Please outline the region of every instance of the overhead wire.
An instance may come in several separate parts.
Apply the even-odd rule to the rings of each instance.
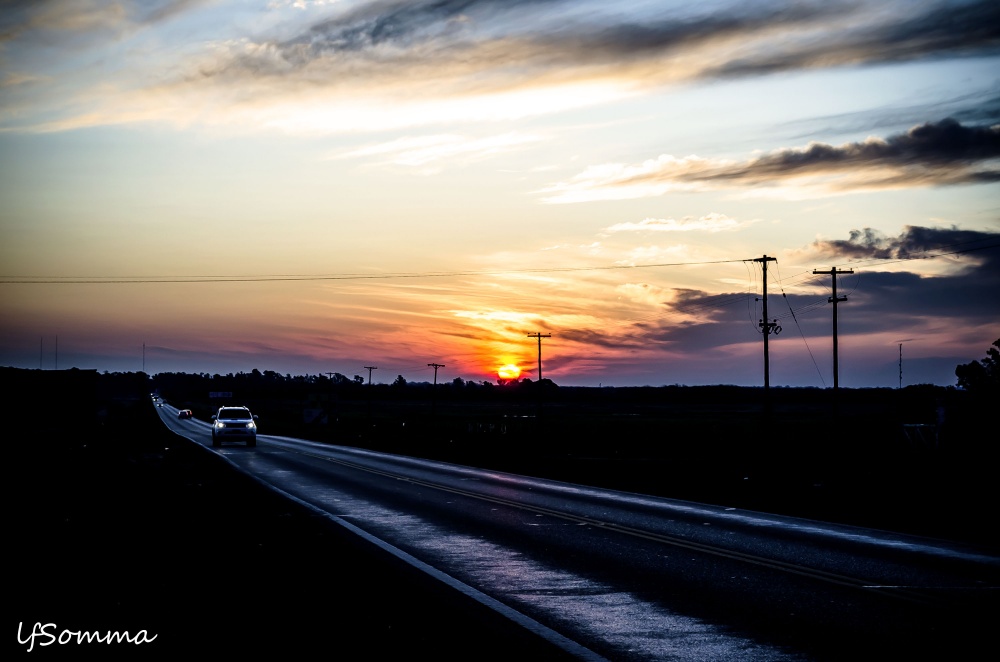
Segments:
[[[375,280],[403,278],[428,278],[538,273],[557,273],[693,266],[742,262],[744,260],[716,260],[710,261],[593,266],[587,267],[562,267],[518,269],[411,272],[400,272],[377,274],[346,273],[342,274],[293,274],[226,276],[154,277],[10,277],[0,278],[0,284],[117,284],[162,283],[178,284],[187,283],[262,282],[285,281],[364,280]]]
[[[129,284],[150,283],[159,284],[295,281],[354,280],[372,280],[474,276],[537,273],[562,273],[711,265],[754,261],[746,259],[729,259],[706,261],[641,264],[622,264],[581,267],[562,267],[515,269],[374,273],[292,274],[222,276],[187,276],[183,277],[167,276],[89,277],[61,276],[16,276],[0,277],[0,284]],[[848,262],[848,264],[861,264],[872,263],[891,264],[919,259],[928,259],[968,253],[1000,247],[1000,242],[971,248],[933,253],[926,251],[893,258],[876,257]],[[969,240],[948,246],[959,246],[983,240]]]
[[[702,297],[701,302],[671,306],[674,311],[686,314],[697,314],[703,311],[746,301],[749,321],[758,333],[763,333],[755,320],[759,315],[755,303],[761,300],[756,291],[757,273],[756,259],[731,259],[706,261],[642,264],[622,264],[582,267],[404,272],[374,274],[370,273],[294,274],[227,276],[151,277],[0,277],[0,284],[170,284],[248,282],[378,280],[478,276],[492,276],[512,274],[549,273],[564,273],[710,265],[742,262],[747,270],[748,280],[747,290],[744,294]],[[857,264],[873,263],[890,264],[918,259],[927,259],[968,253],[999,247],[1000,242],[988,245],[927,254],[916,253],[894,258],[871,258],[848,263]],[[774,319],[785,319],[790,315],[799,327],[796,313],[801,314],[825,305],[827,299],[817,300],[796,309],[792,308],[784,291],[785,279],[781,279],[779,270],[779,283],[790,313],[779,315]],[[642,318],[624,321],[619,324],[638,324],[650,319],[662,317],[663,312],[656,312]],[[941,247],[962,246],[982,240],[970,240]],[[790,277],[794,279],[813,275],[805,271]],[[861,279],[859,274],[851,293],[857,290]]]
[[[813,354],[802,329],[798,322],[795,312],[788,301],[787,295],[785,292],[778,265],[776,260],[775,266],[778,271],[778,283],[781,290],[783,299],[788,307],[792,318],[799,332],[805,346],[816,369],[824,388],[826,387],[825,380]]]

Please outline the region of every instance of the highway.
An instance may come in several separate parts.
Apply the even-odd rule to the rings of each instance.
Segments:
[[[283,437],[260,435],[255,449],[232,443],[212,450],[209,424],[201,420],[177,418],[177,410],[168,404],[157,409],[165,425],[285,495],[300,502],[545,637],[583,660],[838,660],[848,656],[886,654],[917,659],[964,658],[987,644],[1000,601],[1000,554],[995,550],[893,533],[584,486]]]

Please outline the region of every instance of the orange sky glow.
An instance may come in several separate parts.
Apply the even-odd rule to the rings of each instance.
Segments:
[[[981,358],[1000,333],[1000,122],[997,41],[980,27],[1000,21],[996,2],[855,2],[590,2],[324,2],[309,0],[120,3],[109,0],[74,2],[13,3],[0,18],[0,366],[120,371],[363,375],[377,382],[420,381],[440,380],[537,379],[539,346],[544,377],[563,385],[762,384],[763,309],[783,330],[770,340],[771,384],[828,387],[832,384],[832,276],[813,272],[838,269],[840,384],[852,387],[955,382],[954,366]],[[515,378],[499,374],[507,364],[520,368]]]

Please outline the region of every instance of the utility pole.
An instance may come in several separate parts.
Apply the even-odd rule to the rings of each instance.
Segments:
[[[898,342],[899,348],[899,388],[902,389],[903,371],[903,344],[914,339],[906,339]]]
[[[901,388],[902,384],[902,342],[899,343],[899,384],[898,388],[902,389]]]
[[[538,344],[537,356],[538,364],[538,381],[541,381],[542,377],[541,348],[541,342],[542,338],[547,338],[551,337],[551,334],[542,334],[537,332],[533,334],[528,334],[527,338],[528,337],[537,338]]]
[[[436,428],[436,395],[437,373],[438,369],[446,366],[443,364],[429,363],[428,366],[434,368],[434,379],[431,397],[432,399],[432,423]]]
[[[762,330],[763,334],[764,362],[764,378],[765,400],[769,391],[769,337],[771,333],[780,333],[780,328],[776,322],[771,322],[768,320],[767,297],[767,263],[771,261],[776,261],[775,257],[769,257],[765,254],[760,258],[756,258],[751,261],[762,263],[763,299],[762,318],[759,322],[759,326]]]
[[[372,371],[378,367],[372,366],[364,366],[369,372],[369,379],[368,383],[370,387],[372,380]]]
[[[833,304],[832,325],[833,323],[833,357],[834,379],[834,389],[836,392],[839,387],[839,370],[838,347],[838,304],[847,300],[847,296],[837,296],[837,276],[841,274],[853,274],[853,270],[838,270],[835,266],[828,271],[814,270],[812,274],[821,275],[832,275],[832,296],[828,298],[828,302]]]

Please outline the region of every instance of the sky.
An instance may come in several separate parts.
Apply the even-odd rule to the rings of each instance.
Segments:
[[[575,386],[764,385],[821,387],[895,387],[919,384],[956,385],[955,366],[983,358],[1000,329],[1000,2],[807,0],[796,1],[324,0],[0,0],[0,366],[132,372],[342,374],[374,381],[494,381],[503,373]]]

